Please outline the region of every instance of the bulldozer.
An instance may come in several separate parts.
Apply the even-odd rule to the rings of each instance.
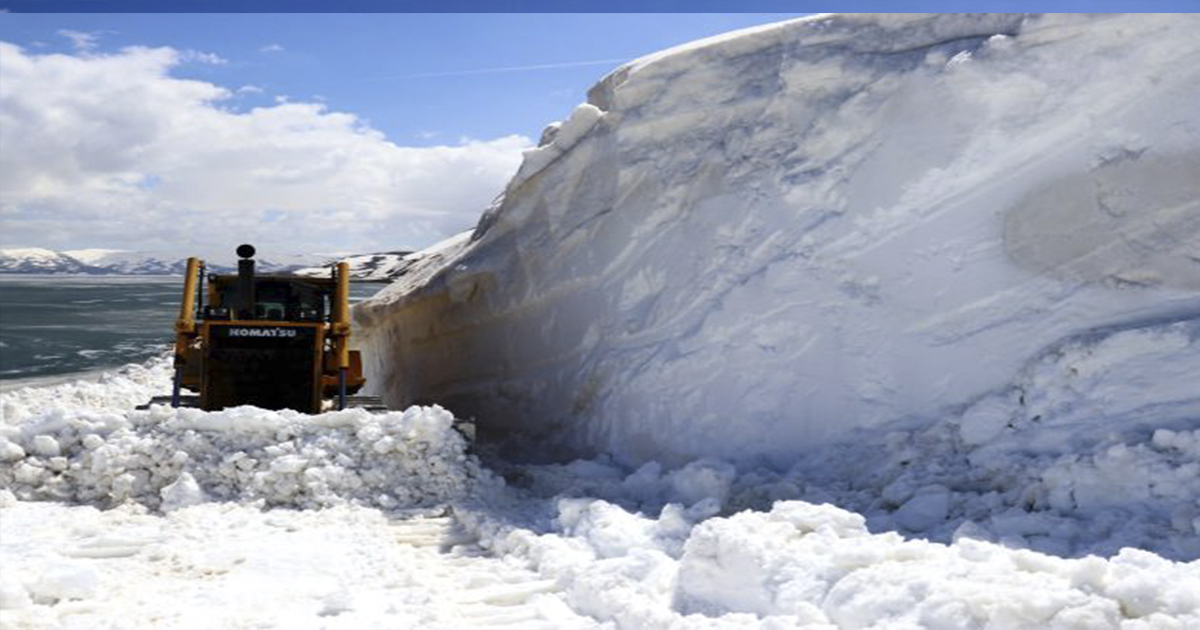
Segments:
[[[205,288],[205,262],[195,257],[187,259],[181,306],[175,325],[174,376],[171,396],[157,396],[146,405],[168,403],[173,407],[188,406],[213,411],[244,404],[267,409],[290,409],[310,413],[353,407],[387,411],[379,397],[354,396],[365,384],[360,353],[349,348],[349,266],[345,261],[332,266],[330,278],[255,274],[254,247],[245,243],[237,248],[237,275],[209,275]]]

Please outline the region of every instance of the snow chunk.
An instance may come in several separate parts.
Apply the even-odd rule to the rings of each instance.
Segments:
[[[26,455],[25,451],[21,446],[10,441],[4,436],[0,435],[0,462],[11,462],[23,459]]]
[[[33,449],[36,453],[45,457],[51,457],[58,456],[61,452],[60,446],[57,440],[48,435],[39,435],[34,437],[33,442]]]
[[[208,499],[193,476],[187,472],[183,472],[176,481],[162,488],[160,492],[162,499],[161,508],[165,513],[181,508],[199,504],[204,502]]]
[[[949,490],[942,486],[935,485],[919,489],[915,495],[896,511],[895,516],[896,522],[902,527],[911,531],[924,531],[946,520],[949,508],[951,495]]]
[[[566,122],[553,126],[553,131],[543,135],[547,141],[534,148],[528,149],[523,152],[524,159],[517,173],[509,184],[511,190],[547,166],[554,160],[577,144],[600,120],[604,114],[602,110],[589,103],[582,103],[576,107]]]
[[[667,478],[678,500],[688,505],[694,504],[706,499],[715,501],[718,505],[723,504],[728,497],[731,485],[736,473],[734,467],[728,463],[712,459],[705,459],[690,463],[680,469],[669,474]]]

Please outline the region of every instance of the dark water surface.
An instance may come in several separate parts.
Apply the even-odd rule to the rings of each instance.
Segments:
[[[182,290],[182,276],[76,276],[0,275],[0,380],[38,378],[120,366],[127,363],[144,361],[167,350],[173,339],[174,320],[178,313]],[[386,284],[355,283],[351,287],[351,301],[371,296]]]

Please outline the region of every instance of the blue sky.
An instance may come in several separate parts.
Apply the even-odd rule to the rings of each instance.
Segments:
[[[362,252],[424,247],[471,226],[511,176],[546,124],[566,118],[595,81],[624,61],[699,38],[796,16],[787,14],[109,14],[0,13],[0,136],[0,247],[103,248],[161,251],[189,247],[211,253],[246,239],[280,251]]]
[[[214,54],[228,61],[222,64],[185,64],[174,75],[197,78],[231,88],[254,86],[264,92],[243,93],[229,106],[243,108],[271,103],[279,96],[301,101],[320,100],[333,110],[353,112],[396,143],[408,145],[442,144],[464,137],[487,139],[513,133],[536,137],[546,123],[565,117],[599,77],[623,61],[677,44],[739,28],[787,19],[794,14],[351,14],[10,14],[0,17],[4,39],[36,52],[74,52],[71,40],[58,33],[65,30],[95,35],[95,54],[130,46],[165,46]]]
[[[505,185],[547,123],[566,118],[595,81],[624,61],[703,37],[794,17],[800,14],[588,13],[185,14],[175,13],[0,13],[0,247],[92,248],[209,253],[251,240],[268,250],[298,252],[362,252],[420,248],[471,227]],[[57,6],[65,2],[0,0],[0,7]],[[81,6],[111,8],[113,2],[75,0]],[[264,6],[265,0],[240,0],[238,8]],[[1030,3],[998,2],[995,9]],[[1058,8],[1079,8],[1081,3],[1058,3]],[[340,6],[363,8],[367,0]]]
[[[1038,12],[1191,11],[1196,9],[1195,0],[973,0],[843,0],[818,2],[813,0],[169,0],[0,0],[0,8],[15,11],[80,12],[235,12],[246,13],[269,12],[537,12],[710,12],[791,11],[814,12]]]

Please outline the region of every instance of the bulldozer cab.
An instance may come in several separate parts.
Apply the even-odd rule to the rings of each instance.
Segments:
[[[327,321],[334,284],[331,279],[319,279],[284,277],[255,277],[254,302],[243,306],[239,303],[240,296],[237,276],[220,276],[214,275],[209,277],[210,284],[209,303],[203,307],[202,318],[206,320],[236,317],[247,320],[304,322]]]
[[[332,268],[329,278],[255,274],[254,247],[247,245],[240,246],[237,275],[208,275],[206,288],[203,260],[189,258],[180,313],[176,323],[175,374],[171,405],[189,404],[209,411],[247,404],[269,409],[291,409],[316,414],[328,407],[346,408],[348,396],[357,392],[365,383],[359,353],[348,349],[350,331],[348,266],[342,262]],[[182,390],[196,393],[185,398]]]

